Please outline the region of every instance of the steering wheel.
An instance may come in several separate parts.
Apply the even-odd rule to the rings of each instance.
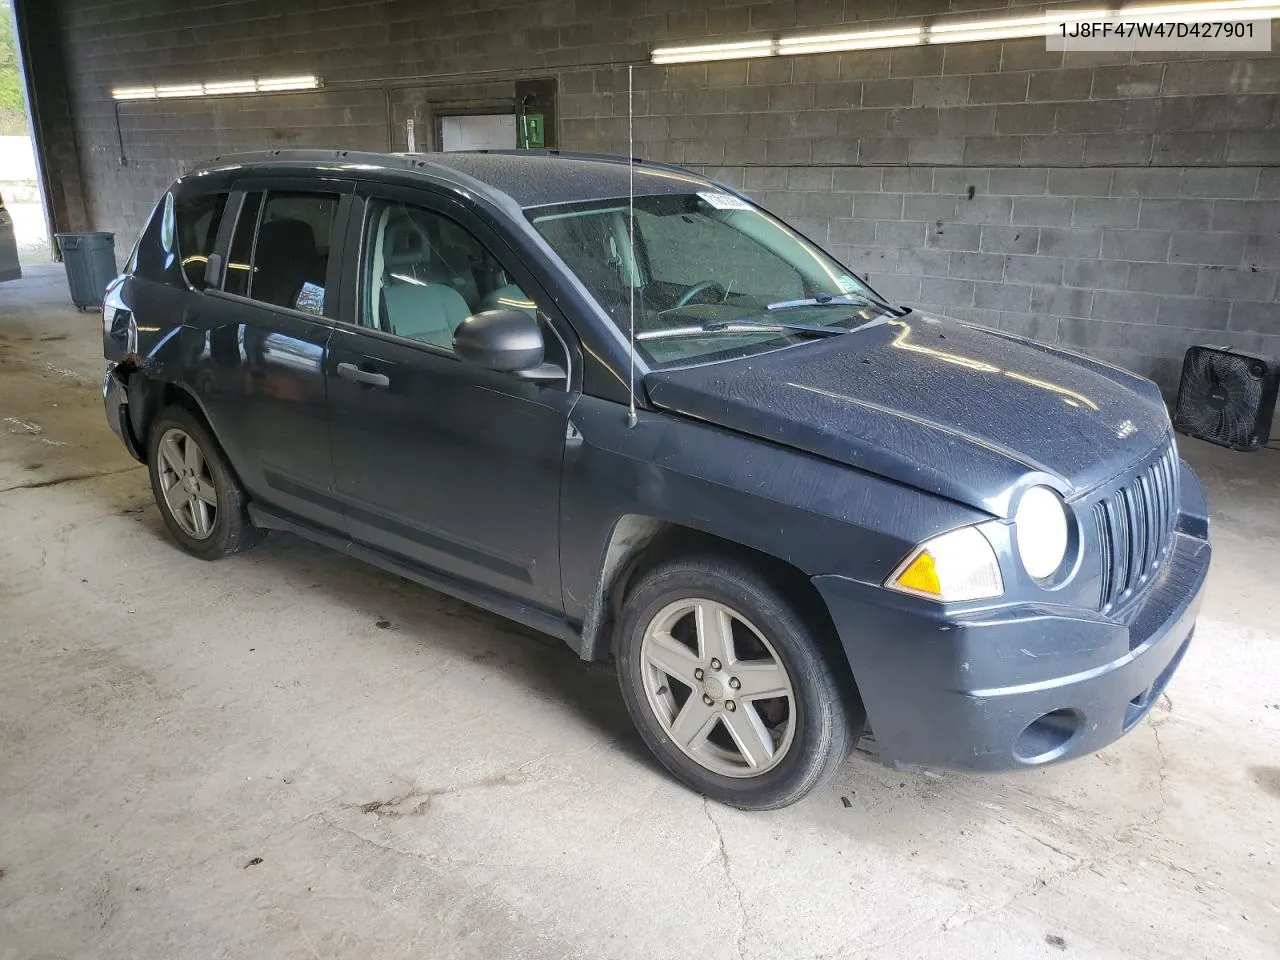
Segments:
[[[717,300],[723,301],[727,296],[727,291],[719,282],[712,280],[704,280],[695,283],[687,288],[677,301],[672,309],[677,309],[688,305],[700,294],[710,291],[718,292]]]

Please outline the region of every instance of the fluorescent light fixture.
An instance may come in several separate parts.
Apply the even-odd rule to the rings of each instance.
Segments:
[[[194,84],[163,86],[156,86],[155,95],[159,98],[198,97],[204,95],[203,84]]]
[[[258,92],[289,90],[296,90],[313,89],[319,87],[319,79],[314,76],[297,76],[271,79],[260,79],[256,81]]]
[[[910,46],[920,43],[923,30],[918,24],[912,26],[853,32],[821,36],[806,36],[780,39],[778,43],[778,51],[780,55]]]
[[[230,81],[204,84],[204,94],[212,96],[257,92],[257,83],[253,80],[245,81]]]
[[[1060,24],[1105,19],[1111,15],[1107,9],[1092,9],[1046,14],[1032,17],[1008,18],[980,21],[967,20],[936,24],[932,26],[926,42],[936,44],[1046,36]]]
[[[780,38],[775,41],[763,40],[705,44],[654,49],[650,61],[660,64],[875,49],[1047,36],[1061,24],[1094,21],[1200,20],[1242,21],[1280,18],[1280,4],[1275,0],[1223,0],[1219,2],[1187,2],[1164,4],[1133,4],[1114,9],[1063,9],[1032,16],[983,19],[956,18],[932,23],[926,28],[918,24],[902,25],[862,31]]]
[[[320,78],[312,75],[275,78],[264,78],[244,80],[119,88],[112,90],[113,99],[118,101],[175,98],[193,98],[255,93],[263,93],[315,89],[321,86]]]
[[[655,49],[652,53],[652,62],[656,64],[675,63],[747,58],[773,55],[773,42],[769,40],[696,45],[687,47]]]

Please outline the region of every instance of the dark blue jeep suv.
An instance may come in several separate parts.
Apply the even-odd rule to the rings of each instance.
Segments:
[[[744,808],[776,808],[801,798],[840,763],[868,726],[885,763],[993,770],[1039,765],[1096,750],[1136,725],[1161,693],[1188,647],[1209,564],[1207,509],[1200,483],[1178,456],[1166,408],[1152,383],[1103,363],[995,331],[929,316],[889,303],[822,249],[730,188],[678,168],[623,159],[541,153],[412,155],[285,151],[215,158],[167,190],[103,307],[108,421],[149,474],[160,512],[178,545],[208,560],[251,546],[265,530],[288,530],[560,637],[584,658],[615,657],[622,694],[642,738],[673,774],[701,793]]]

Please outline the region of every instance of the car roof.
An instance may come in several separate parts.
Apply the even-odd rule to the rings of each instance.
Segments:
[[[216,157],[190,171],[189,177],[206,176],[236,170],[239,176],[285,172],[293,176],[313,168],[316,173],[331,172],[336,168],[363,171],[371,180],[380,170],[398,180],[415,175],[434,182],[443,181],[527,208],[554,204],[612,199],[628,196],[632,166],[625,157],[548,151],[492,151],[398,154],[332,150],[275,150]],[[701,189],[727,189],[714,181],[675,166],[640,160],[634,162],[635,195],[644,196],[687,193]]]

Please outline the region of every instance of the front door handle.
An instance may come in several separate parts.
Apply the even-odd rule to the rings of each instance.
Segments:
[[[338,364],[336,369],[338,376],[344,379],[375,387],[389,387],[389,377],[384,374],[363,370],[356,365],[351,363],[342,362]]]

